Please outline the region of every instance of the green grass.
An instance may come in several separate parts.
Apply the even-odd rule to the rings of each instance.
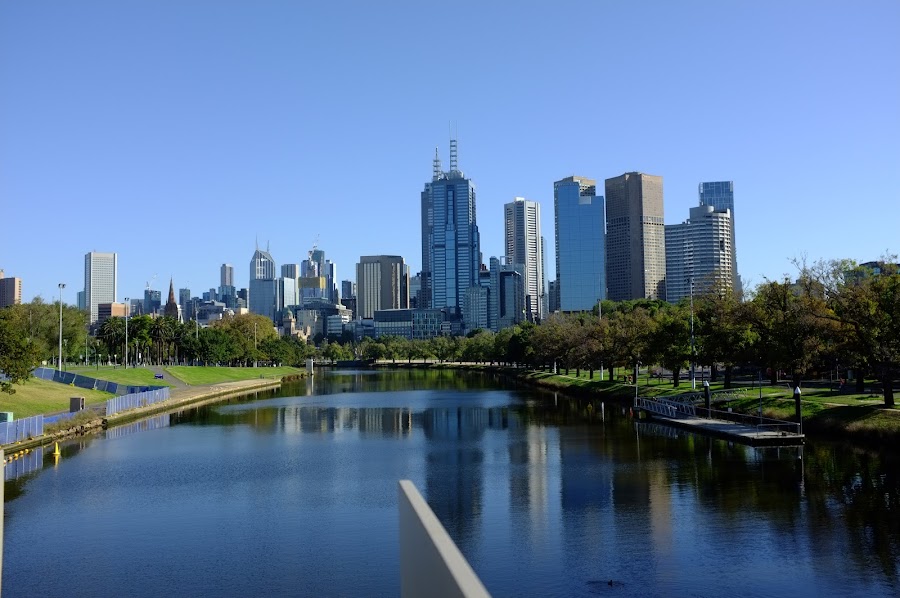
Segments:
[[[262,367],[256,368],[252,367],[172,366],[165,369],[168,373],[189,385],[205,385],[225,382],[265,378],[280,378],[286,375],[295,375],[305,373],[303,369],[291,367]]]
[[[100,368],[87,366],[78,366],[74,367],[69,367],[67,371],[98,379],[129,385],[142,386],[172,386],[167,381],[154,379],[154,371],[141,367],[130,368],[107,366],[100,366]]]
[[[11,396],[0,392],[0,411],[11,411],[16,419],[42,414],[51,413],[63,410],[68,410],[70,397],[80,396],[85,398],[87,404],[101,403],[114,395],[104,392],[80,388],[44,380],[33,378],[24,384],[15,385],[16,393]]]

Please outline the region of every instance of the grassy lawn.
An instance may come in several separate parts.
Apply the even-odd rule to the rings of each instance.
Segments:
[[[168,373],[189,385],[203,385],[234,381],[246,380],[262,378],[280,378],[286,375],[295,375],[305,373],[304,369],[291,367],[262,367],[258,368],[250,367],[180,366],[172,366],[165,368]]]
[[[154,379],[154,372],[150,369],[139,367],[126,369],[122,367],[104,366],[100,366],[100,368],[88,366],[78,366],[74,367],[69,367],[67,371],[98,379],[103,380],[130,385],[153,386],[172,386],[163,380]]]
[[[101,403],[114,395],[109,393],[75,387],[53,382],[33,378],[26,383],[15,386],[16,392],[13,396],[0,392],[0,411],[12,411],[16,419],[64,410],[68,410],[70,397],[80,396],[85,398],[87,404]]]

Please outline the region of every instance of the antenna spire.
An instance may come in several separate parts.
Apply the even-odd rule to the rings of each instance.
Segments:
[[[458,172],[458,153],[457,140],[455,135],[452,129],[452,122],[451,125],[450,152],[450,172]]]
[[[440,161],[438,148],[436,146],[435,151],[435,156],[433,162],[433,181],[437,181],[441,175],[441,161]]]

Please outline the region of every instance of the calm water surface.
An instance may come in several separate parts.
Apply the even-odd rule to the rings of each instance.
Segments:
[[[412,479],[494,596],[900,596],[900,462],[838,444],[813,444],[801,449],[754,449],[636,422],[622,406],[571,400],[503,385],[489,377],[446,372],[399,371],[319,375],[310,382],[112,430],[107,435],[65,444],[58,463],[48,454],[29,465],[23,461],[7,473],[3,596],[387,596],[399,594],[397,480]]]

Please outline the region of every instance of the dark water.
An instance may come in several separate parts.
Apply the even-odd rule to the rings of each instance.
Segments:
[[[58,464],[44,455],[43,469],[7,482],[3,596],[389,596],[398,594],[397,479],[412,479],[492,594],[503,596],[900,596],[900,462],[842,445],[815,444],[799,449],[753,449],[635,422],[625,408],[506,388],[488,377],[405,371],[322,376],[309,383],[224,404],[188,411],[128,429],[111,430],[110,436],[68,443]]]

